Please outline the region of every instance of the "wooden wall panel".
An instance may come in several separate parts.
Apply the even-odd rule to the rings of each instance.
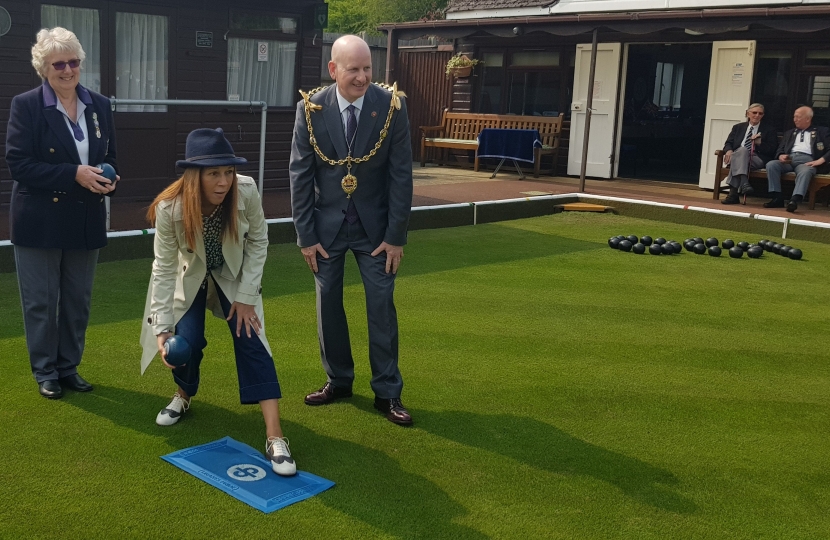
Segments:
[[[440,124],[443,110],[452,106],[453,83],[444,76],[445,65],[453,53],[446,51],[437,51],[433,49],[416,50],[399,50],[398,62],[396,68],[398,87],[408,95],[407,103],[412,137],[413,159],[420,160],[420,133],[419,126],[430,126]]]
[[[170,99],[227,100],[227,41],[223,38],[228,28],[230,8],[237,8],[271,12],[300,17],[295,87],[309,89],[319,86],[322,49],[322,32],[307,27],[308,17],[304,16],[311,5],[322,3],[322,0],[297,0],[293,2],[213,0],[195,4],[188,0],[124,0],[116,5],[114,0],[102,0],[102,21],[108,20],[106,11],[123,10],[125,4],[135,4],[137,12],[162,8],[170,12]],[[258,174],[260,111],[232,108],[203,108],[170,106],[167,113],[116,113],[116,119],[122,180],[119,186],[118,199],[149,201],[176,176],[175,161],[184,157],[186,134],[198,127],[222,127],[238,154],[249,160],[249,165],[239,169],[255,178]],[[30,51],[39,21],[40,2],[36,0],[4,0],[3,5],[12,15],[13,24],[9,34],[0,38],[0,128],[0,139],[4,142],[9,108],[12,97],[36,86],[40,82],[30,65]],[[269,109],[266,131],[265,190],[282,189],[288,186],[288,164],[294,117],[294,106]],[[0,219],[6,219],[12,182],[4,157],[0,154]],[[196,48],[195,43],[196,30],[213,32],[213,48]],[[49,1],[61,5],[64,0]],[[65,0],[67,6],[75,0]]]

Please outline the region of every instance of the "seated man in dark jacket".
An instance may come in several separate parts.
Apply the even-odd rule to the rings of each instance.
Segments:
[[[810,107],[800,106],[794,113],[795,128],[786,132],[777,150],[775,158],[766,165],[770,195],[774,198],[763,205],[767,208],[784,208],[784,201],[781,191],[781,174],[795,171],[796,177],[793,197],[786,206],[787,212],[794,212],[806,194],[810,183],[817,172],[817,168],[830,160],[830,129],[812,125],[813,111]]]
[[[735,204],[739,202],[739,194],[743,193],[745,197],[754,191],[749,183],[748,176],[750,171],[764,168],[766,163],[773,158],[777,145],[777,133],[774,127],[762,121],[764,114],[764,106],[758,103],[752,103],[746,111],[747,121],[734,125],[730,134],[724,146],[724,156],[723,163],[731,168],[726,182],[730,187],[729,193],[722,203],[727,204]]]

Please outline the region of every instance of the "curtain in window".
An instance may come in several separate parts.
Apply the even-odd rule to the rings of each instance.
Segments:
[[[168,93],[168,19],[164,16],[117,12],[116,17],[116,97],[120,99],[167,99]],[[118,112],[164,112],[168,107],[161,105],[118,105]]]
[[[270,106],[291,106],[296,102],[294,77],[297,46],[295,42],[265,41],[268,45],[268,61],[258,61],[258,46],[261,40],[230,38],[228,42],[228,82],[227,91],[229,100],[237,101],[264,101]]]
[[[41,26],[45,28],[63,27],[75,33],[86,55],[81,67],[80,84],[87,88],[96,92],[101,92],[101,56],[99,15],[98,10],[51,5],[41,5]]]

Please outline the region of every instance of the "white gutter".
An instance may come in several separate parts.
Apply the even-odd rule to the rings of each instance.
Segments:
[[[510,8],[486,9],[470,11],[452,12],[446,14],[446,20],[482,19],[510,17],[526,17],[545,16],[550,14],[549,8],[543,7],[534,7],[530,8]]]

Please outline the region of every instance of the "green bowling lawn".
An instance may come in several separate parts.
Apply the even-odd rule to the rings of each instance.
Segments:
[[[349,263],[346,294],[357,366],[355,397],[321,409],[304,406],[303,395],[324,383],[316,337],[313,283],[295,245],[272,245],[264,283],[267,328],[283,389],[283,425],[300,468],[337,482],[333,489],[267,516],[160,460],[160,455],[227,436],[264,449],[264,431],[258,407],[239,405],[231,342],[222,321],[211,319],[201,389],[186,417],[176,426],[161,429],[153,420],[174,390],[169,374],[157,361],[140,377],[138,336],[151,260],[100,264],[82,374],[97,386],[94,392],[51,401],[39,397],[27,364],[15,275],[0,274],[3,316],[0,320],[0,538],[494,538],[517,539],[556,538],[826,538],[830,529],[830,355],[828,349],[830,245],[794,241],[806,254],[800,263],[767,253],[761,260],[714,258],[686,253],[660,257],[612,251],[606,244],[609,235],[624,234],[662,236],[682,241],[691,235],[757,241],[759,236],[610,215],[560,214],[548,217],[411,233],[397,290],[405,403],[417,423],[410,429],[394,426],[373,410],[368,369],[363,293],[354,263]]]

